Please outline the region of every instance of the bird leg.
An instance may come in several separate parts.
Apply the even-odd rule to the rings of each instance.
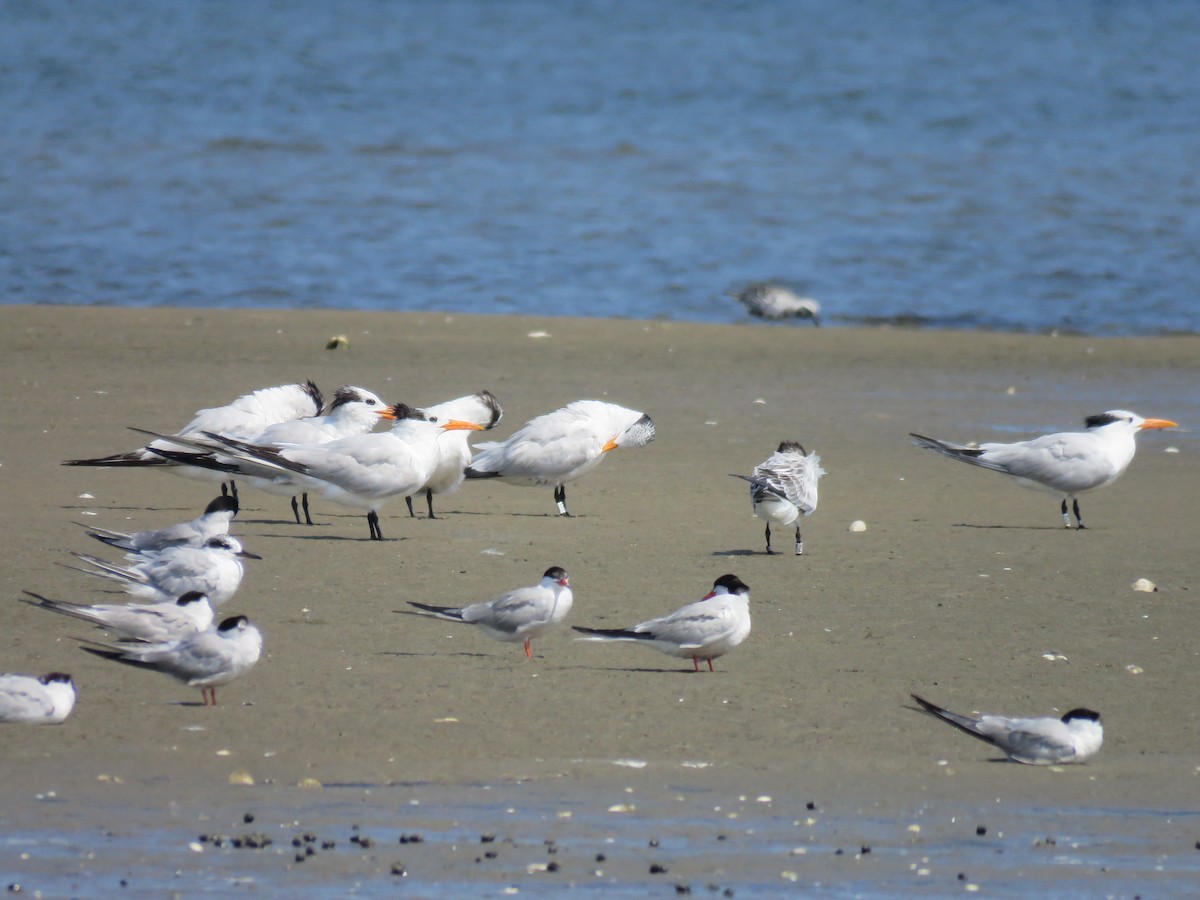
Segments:
[[[206,686],[202,688],[202,696],[205,706],[217,706],[215,686]]]
[[[795,554],[799,556],[803,554],[803,543],[801,535],[801,530],[799,526],[797,526],[795,540]]]
[[[566,496],[565,485],[556,485],[554,493],[554,498],[557,505],[559,516],[570,517],[571,514],[568,511],[566,505]]]
[[[232,479],[228,484],[228,485],[224,482],[221,483],[222,496],[229,496],[233,499],[235,506],[235,513],[238,511],[236,507],[240,506],[236,484]]]
[[[302,506],[305,516],[305,524],[310,526],[314,524],[311,518],[307,492],[302,493]]]
[[[1082,521],[1080,511],[1079,503],[1076,497],[1073,502],[1073,509],[1074,515],[1078,524],[1078,529],[1084,530],[1085,526]]]
[[[1061,503],[1061,513],[1065,528],[1070,528],[1070,520],[1068,512],[1068,503],[1066,498],[1064,497]]]
[[[709,669],[710,673],[711,672],[715,671],[713,665],[712,659],[710,657],[707,661]]]
[[[699,672],[698,656],[693,656],[694,670],[695,672]]]
[[[428,509],[429,519],[435,519],[433,507],[433,490],[427,487],[426,496]]]
[[[526,639],[524,642],[524,651],[527,658],[532,658],[532,655],[530,645],[530,640]]]
[[[766,548],[766,552],[768,555],[772,554],[770,538],[771,534],[769,522],[767,522],[765,530]]]
[[[383,540],[378,517],[376,511],[372,510],[368,512],[367,518],[370,531],[370,540]]]
[[[299,505],[296,496],[292,496],[291,500],[291,504],[296,524],[301,524],[299,509]]]
[[[415,518],[415,513],[413,507],[412,500],[411,496],[406,496],[405,499],[408,509],[411,518]]]

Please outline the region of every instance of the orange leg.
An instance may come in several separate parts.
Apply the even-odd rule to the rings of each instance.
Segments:
[[[524,651],[527,658],[532,658],[532,656],[529,639],[526,639],[524,643]]]

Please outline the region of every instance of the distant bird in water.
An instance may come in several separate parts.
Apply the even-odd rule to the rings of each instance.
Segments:
[[[815,452],[808,454],[799,442],[785,441],[780,443],[776,452],[764,462],[755,467],[752,476],[732,474],[750,483],[750,496],[754,515],[766,520],[765,537],[767,554],[771,554],[771,522],[784,526],[796,525],[795,540],[795,555],[803,555],[800,519],[816,510],[818,501],[818,481],[826,472],[819,465],[820,459]]]
[[[467,478],[500,478],[515,484],[531,486],[554,485],[554,496],[559,516],[570,516],[566,506],[566,483],[581,476],[599,464],[608,452],[619,447],[642,447],[655,438],[655,425],[647,414],[610,403],[593,400],[580,400],[529,421],[504,442],[488,442],[477,445],[478,453],[465,472]]]
[[[817,300],[807,297],[802,297],[783,285],[770,282],[762,282],[749,285],[741,291],[733,296],[743,304],[751,315],[766,319],[775,320],[789,318],[807,318],[813,321],[814,326],[820,327],[821,306]]]
[[[1088,417],[1084,421],[1088,431],[1058,433],[1016,443],[984,443],[974,447],[962,446],[910,433],[917,445],[953,459],[1011,476],[1022,486],[1047,490],[1062,495],[1061,514],[1065,526],[1069,528],[1068,500],[1073,501],[1073,511],[1079,530],[1085,527],[1081,519],[1078,494],[1111,484],[1128,468],[1136,452],[1135,435],[1142,430],[1175,427],[1178,423],[1162,419],[1146,419],[1126,410],[1112,410]]]
[[[1098,752],[1103,742],[1103,730],[1098,712],[1082,708],[1071,709],[1060,718],[1050,717],[1012,718],[995,715],[970,716],[954,713],[939,707],[914,694],[912,698],[924,712],[941,720],[976,738],[995,746],[1011,760],[1025,764],[1046,765],[1081,762]]]

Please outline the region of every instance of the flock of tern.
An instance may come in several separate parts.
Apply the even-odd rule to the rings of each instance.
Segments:
[[[488,390],[424,408],[388,403],[362,387],[342,386],[324,415],[322,393],[310,382],[260,389],[222,407],[201,410],[177,433],[142,432],[152,440],[133,451],[97,458],[65,460],[64,465],[157,469],[221,484],[221,493],[200,516],[186,523],[132,534],[87,526],[89,536],[126,554],[123,565],[81,552],[72,554],[89,567],[67,567],[116,583],[133,598],[128,603],[76,604],[26,592],[28,604],[97,625],[115,638],[108,643],[84,642],[81,649],[118,663],[160,671],[202,691],[204,705],[216,705],[216,689],[252,669],[262,653],[262,633],[242,614],[217,619],[216,610],[235,597],[243,576],[242,558],[260,559],[228,532],[238,509],[238,485],[290,497],[296,523],[312,525],[308,494],[366,512],[371,540],[382,540],[378,512],[389,498],[404,496],[412,516],[412,497],[424,493],[430,518],[435,518],[433,495],[455,491],[465,479],[494,478],[522,486],[552,486],[558,515],[567,517],[566,485],[596,467],[613,449],[645,446],[655,438],[655,425],[646,413],[595,400],[581,400],[527,422],[505,441],[469,446],[469,435],[496,427],[504,410]],[[1012,443],[959,445],[911,433],[916,445],[1060,496],[1063,523],[1070,528],[1069,503],[1082,530],[1078,495],[1113,483],[1133,461],[1139,431],[1172,427],[1177,423],[1115,409],[1086,419],[1084,432],[1065,432]],[[582,640],[638,642],[692,662],[695,670],[741,645],[750,633],[749,587],[734,574],[725,574],[703,598],[664,616],[616,629],[572,626]],[[1076,708],[1057,719],[959,715],[912,695],[920,710],[998,748],[1017,763],[1044,764],[1083,761],[1098,751],[1104,737],[1098,712]],[[536,584],[511,590],[485,601],[458,608],[411,602],[415,614],[476,626],[492,640],[520,643],[531,658],[530,642],[562,624],[573,606],[567,570],[552,565]],[[766,553],[771,554],[771,525],[795,528],[795,555],[804,553],[800,521],[817,509],[821,459],[796,441],[785,441],[747,477],[753,514],[765,522]],[[54,672],[42,676],[0,675],[0,722],[61,723],[73,709],[76,691],[70,675]],[[766,316],[772,292],[762,289],[742,298]],[[794,303],[788,314],[818,317],[819,308],[797,313]],[[387,431],[374,431],[381,418],[392,422]]]

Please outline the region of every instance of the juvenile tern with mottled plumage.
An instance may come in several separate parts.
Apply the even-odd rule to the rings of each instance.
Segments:
[[[750,482],[750,496],[754,515],[766,520],[765,537],[767,554],[771,554],[771,522],[785,527],[795,524],[795,555],[803,554],[800,519],[816,510],[818,501],[818,481],[826,472],[820,466],[820,459],[815,452],[809,454],[799,442],[785,441],[780,443],[776,452],[764,462],[755,467],[752,476],[732,475]]]

